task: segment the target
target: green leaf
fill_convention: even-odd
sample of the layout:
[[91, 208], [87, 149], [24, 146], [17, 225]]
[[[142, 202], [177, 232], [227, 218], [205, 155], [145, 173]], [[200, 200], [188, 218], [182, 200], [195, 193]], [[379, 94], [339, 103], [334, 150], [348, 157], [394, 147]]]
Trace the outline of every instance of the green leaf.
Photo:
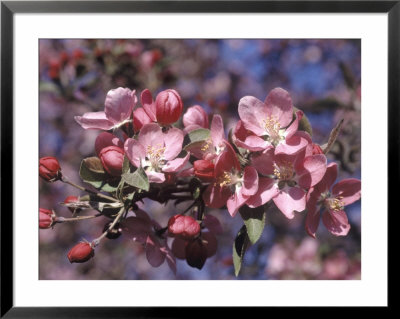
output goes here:
[[236, 278], [237, 277], [240, 271], [245, 252], [249, 244], [249, 239], [247, 234], [246, 225], [243, 225], [239, 231], [235, 239], [233, 246], [233, 261], [235, 273]]
[[[303, 116], [299, 123], [298, 131], [299, 130], [307, 132], [312, 138], [312, 127], [306, 115], [303, 112]], [[298, 108], [294, 107], [293, 106], [293, 110], [294, 114], [299, 110]]]
[[251, 208], [245, 205], [239, 209], [239, 212], [244, 221], [247, 231], [248, 236], [251, 243], [254, 244], [258, 241], [262, 234], [265, 224], [266, 216], [266, 212], [263, 206], [260, 206], [256, 208]]
[[150, 186], [147, 175], [146, 174], [142, 167], [138, 167], [133, 173], [128, 172], [122, 175], [122, 178], [124, 182], [134, 187], [148, 191], [150, 187]]
[[122, 174], [124, 174], [128, 172], [130, 172], [130, 164], [129, 160], [125, 154], [122, 168]]
[[192, 131], [187, 134], [187, 135], [189, 139], [190, 143], [207, 140], [210, 136], [210, 130], [208, 129], [201, 128]]
[[107, 192], [112, 192], [116, 191], [118, 185], [118, 181], [113, 182], [109, 182], [106, 180], [110, 177], [103, 171], [100, 171], [97, 165], [97, 161], [93, 157], [82, 160], [80, 168], [79, 174], [82, 180], [100, 190]]

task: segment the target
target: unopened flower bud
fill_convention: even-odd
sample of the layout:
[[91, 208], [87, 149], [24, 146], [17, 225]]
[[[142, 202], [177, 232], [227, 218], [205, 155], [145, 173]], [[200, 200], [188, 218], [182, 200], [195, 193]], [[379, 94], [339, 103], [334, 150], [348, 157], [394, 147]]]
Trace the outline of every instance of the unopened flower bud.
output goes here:
[[152, 122], [151, 118], [148, 116], [144, 108], [140, 107], [133, 111], [133, 127], [135, 132], [138, 132], [143, 126], [144, 125]]
[[101, 132], [97, 137], [95, 141], [95, 151], [97, 155], [98, 156], [99, 156], [101, 151], [106, 147], [111, 146], [116, 146], [122, 148], [123, 148], [123, 142], [116, 136], [108, 132]]
[[[70, 203], [79, 202], [79, 198], [75, 196], [69, 196], [65, 198], [64, 203], [66, 204]], [[72, 207], [68, 207], [68, 208], [73, 214], [76, 210], [76, 212], [80, 211], [80, 209], [76, 209]]]
[[87, 242], [80, 242], [72, 248], [69, 252], [67, 256], [71, 264], [72, 263], [82, 263], [87, 261], [93, 257], [94, 255], [94, 250], [92, 244]]
[[197, 239], [188, 243], [185, 250], [186, 258], [186, 260], [189, 266], [201, 269], [204, 265], [208, 256], [208, 254], [206, 246], [205, 246], [200, 238]]
[[180, 237], [184, 239], [190, 239], [194, 238], [199, 235], [200, 231], [200, 226], [198, 222], [193, 218], [189, 216], [179, 215], [175, 215], [169, 219], [168, 224], [168, 230], [170, 235]]
[[211, 182], [214, 178], [214, 165], [211, 161], [205, 160], [196, 160], [193, 164], [194, 169], [194, 173], [196, 177], [205, 182]]
[[[122, 229], [120, 227], [118, 222], [112, 229], [107, 232], [106, 237], [109, 239], [116, 239], [120, 237], [122, 233]], [[104, 226], [103, 231], [104, 232], [108, 230], [112, 222], [109, 222]]]
[[61, 177], [61, 169], [60, 165], [58, 161], [55, 157], [44, 157], [39, 159], [39, 176], [45, 180], [49, 182], [53, 182], [60, 179]]
[[39, 208], [39, 228], [42, 229], [47, 229], [52, 227], [54, 223], [54, 221], [55, 215], [53, 211], [47, 209]]
[[156, 105], [156, 116], [157, 122], [163, 125], [168, 125], [178, 121], [182, 113], [183, 109], [183, 103], [180, 96], [177, 91], [169, 89], [161, 92], [157, 95], [155, 103]]
[[209, 124], [208, 116], [204, 109], [200, 106], [198, 105], [194, 105], [196, 106], [189, 107], [183, 116], [183, 122], [185, 129], [186, 133], [196, 129], [203, 128], [208, 128]]
[[124, 150], [116, 146], [109, 146], [102, 149], [99, 155], [101, 161], [104, 168], [110, 175], [115, 176], [121, 176], [122, 172], [122, 168], [124, 160]]

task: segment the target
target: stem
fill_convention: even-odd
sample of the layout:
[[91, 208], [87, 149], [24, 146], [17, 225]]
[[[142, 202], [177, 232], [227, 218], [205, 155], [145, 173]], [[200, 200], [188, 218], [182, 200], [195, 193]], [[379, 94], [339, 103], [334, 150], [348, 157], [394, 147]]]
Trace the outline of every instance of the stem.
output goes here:
[[82, 220], [95, 218], [103, 215], [101, 214], [95, 214], [97, 215], [83, 216], [79, 216], [72, 218], [56, 217], [55, 222], [59, 223], [68, 222], [78, 221]]
[[102, 198], [115, 202], [119, 202], [120, 201], [114, 198], [103, 194], [97, 191], [93, 191], [86, 188], [82, 186], [76, 184], [70, 181], [64, 176], [61, 179], [61, 181], [72, 186], [81, 190], [95, 195]]
[[122, 216], [125, 211], [125, 207], [121, 208], [118, 214], [112, 223], [106, 231], [99, 237], [93, 240], [94, 247], [95, 246], [97, 246], [101, 240], [105, 237], [110, 230], [112, 230]]

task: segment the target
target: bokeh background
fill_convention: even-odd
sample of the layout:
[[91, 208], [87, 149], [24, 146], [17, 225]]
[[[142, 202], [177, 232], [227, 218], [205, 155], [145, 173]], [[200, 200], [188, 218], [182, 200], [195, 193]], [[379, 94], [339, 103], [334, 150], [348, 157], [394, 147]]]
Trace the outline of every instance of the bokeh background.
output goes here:
[[[103, 110], [107, 90], [121, 86], [140, 91], [148, 87], [154, 94], [164, 89], [175, 88], [183, 98], [185, 108], [199, 103], [211, 115], [217, 113], [222, 114], [227, 132], [238, 119], [237, 108], [239, 99], [248, 94], [263, 100], [271, 89], [279, 86], [289, 91], [296, 106], [305, 112], [313, 127], [313, 139], [316, 143], [325, 144], [332, 128], [343, 118], [344, 122], [338, 139], [328, 157], [328, 161], [336, 161], [339, 166], [339, 179], [351, 177], [361, 178], [360, 164], [361, 86], [361, 41], [356, 39], [275, 39], [271, 40], [231, 39], [222, 40], [206, 39], [185, 40], [155, 39], [148, 40], [90, 39], [41, 39], [40, 44], [39, 74], [40, 78], [40, 131], [39, 156], [55, 156], [59, 159], [64, 175], [81, 184], [78, 173], [81, 159], [94, 155], [94, 141], [99, 132], [82, 129], [73, 118], [86, 112]], [[107, 218], [55, 225], [55, 229], [39, 230], [39, 279], [93, 279], [97, 280], [146, 279], [235, 279], [231, 254], [233, 241], [242, 224], [240, 217], [232, 218], [225, 209], [208, 211], [220, 220], [224, 227], [224, 233], [218, 237], [218, 253], [208, 260], [201, 271], [187, 266], [186, 261], [177, 260], [178, 273], [175, 277], [165, 262], [160, 268], [153, 268], [148, 264], [141, 245], [124, 236], [114, 240], [104, 240], [96, 249], [96, 257], [83, 264], [70, 264], [67, 258], [68, 250], [83, 238], [90, 240], [100, 235]], [[320, 224], [316, 239], [309, 238], [304, 229], [304, 214], [297, 214], [294, 220], [288, 220], [279, 212], [270, 210], [262, 238], [246, 252], [239, 279], [361, 279], [361, 220], [360, 201], [345, 208], [352, 227], [347, 237], [334, 237]], [[54, 209], [59, 216], [70, 217], [69, 209], [58, 204], [70, 195], [80, 196], [80, 191], [61, 183], [46, 183], [39, 179], [40, 207]], [[170, 216], [183, 211], [187, 205], [163, 206], [147, 200], [142, 207], [163, 226]]]

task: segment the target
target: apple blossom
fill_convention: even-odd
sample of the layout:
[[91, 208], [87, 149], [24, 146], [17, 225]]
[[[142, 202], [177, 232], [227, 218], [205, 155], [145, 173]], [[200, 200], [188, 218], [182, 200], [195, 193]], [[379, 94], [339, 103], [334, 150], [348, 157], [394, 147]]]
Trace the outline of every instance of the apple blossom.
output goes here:
[[44, 157], [40, 158], [39, 163], [39, 176], [46, 181], [51, 182], [52, 182], [56, 181], [60, 179], [62, 175], [61, 172], [61, 168], [59, 163], [57, 159], [54, 157], [48, 156], [50, 157]]
[[85, 242], [81, 242], [76, 245], [69, 251], [67, 256], [71, 264], [72, 263], [82, 263], [87, 261], [93, 257], [94, 257], [94, 251], [93, 244], [91, 243]]
[[120, 176], [122, 173], [122, 169], [124, 158], [124, 150], [116, 146], [108, 146], [104, 148], [100, 152], [99, 156], [102, 164], [104, 168], [110, 175], [115, 176]]
[[183, 116], [183, 120], [184, 128], [185, 132], [190, 132], [196, 129], [203, 128], [208, 128], [209, 124], [208, 116], [204, 109], [200, 106], [199, 105], [195, 105], [190, 107], [189, 107]]

